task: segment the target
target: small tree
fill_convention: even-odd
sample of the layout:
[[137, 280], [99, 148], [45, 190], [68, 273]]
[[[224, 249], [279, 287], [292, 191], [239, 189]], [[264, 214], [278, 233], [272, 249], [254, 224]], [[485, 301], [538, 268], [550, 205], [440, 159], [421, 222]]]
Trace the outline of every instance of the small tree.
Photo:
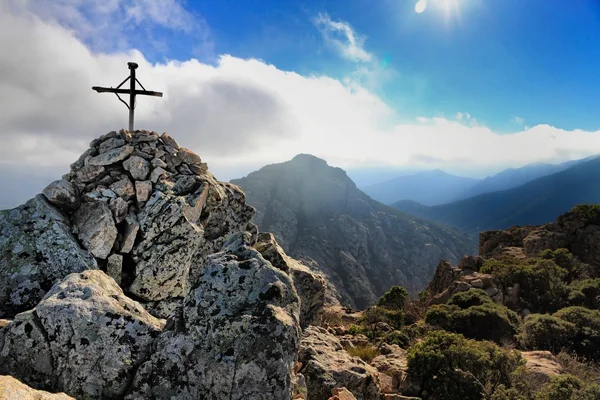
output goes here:
[[394, 310], [400, 310], [404, 308], [405, 303], [408, 296], [408, 291], [404, 287], [400, 286], [394, 286], [380, 298], [377, 303], [378, 306]]

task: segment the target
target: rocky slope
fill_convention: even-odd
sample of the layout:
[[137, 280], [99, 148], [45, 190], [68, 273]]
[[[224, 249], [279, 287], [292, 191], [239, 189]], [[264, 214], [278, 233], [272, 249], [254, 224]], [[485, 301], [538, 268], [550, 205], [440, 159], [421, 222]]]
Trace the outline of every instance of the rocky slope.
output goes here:
[[71, 171], [21, 207], [0, 212], [0, 343], [0, 375], [10, 375], [25, 384], [7, 378], [0, 389], [37, 398], [54, 398], [32, 389], [65, 393], [76, 398], [103, 399], [141, 398], [288, 399], [302, 387], [302, 375], [297, 373], [297, 361], [302, 327], [320, 323], [326, 296], [325, 279], [285, 254], [272, 235], [258, 232], [251, 219], [255, 210], [245, 203], [245, 195], [237, 185], [217, 181], [197, 155], [179, 145], [171, 136], [148, 131], [121, 131], [101, 136], [71, 167]]
[[267, 166], [241, 179], [231, 181], [243, 189], [250, 204], [257, 210], [253, 221], [263, 230], [272, 232], [286, 253], [324, 272], [343, 303], [350, 306], [362, 308], [372, 303], [392, 285], [399, 284], [413, 290], [423, 289], [433, 274], [435, 266], [441, 258], [456, 261], [463, 255], [473, 253], [475, 249], [474, 240], [454, 230], [398, 212], [373, 200], [359, 190], [341, 169], [328, 166], [325, 161], [309, 155], [300, 155], [288, 162]]

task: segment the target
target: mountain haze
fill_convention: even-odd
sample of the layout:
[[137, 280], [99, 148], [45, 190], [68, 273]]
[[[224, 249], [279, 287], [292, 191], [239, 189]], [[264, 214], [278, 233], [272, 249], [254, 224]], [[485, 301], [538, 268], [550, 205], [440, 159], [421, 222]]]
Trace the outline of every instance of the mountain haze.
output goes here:
[[284, 250], [293, 257], [301, 259], [325, 272], [344, 304], [361, 307], [371, 304], [392, 285], [401, 284], [412, 290], [421, 290], [431, 277], [440, 258], [457, 260], [464, 254], [475, 252], [475, 241], [458, 231], [407, 215], [375, 201], [359, 190], [342, 169], [331, 167], [323, 160], [310, 155], [300, 154], [290, 161], [266, 166], [244, 178], [230, 181], [242, 188], [246, 194], [248, 203], [256, 208], [255, 222], [261, 231], [268, 231], [273, 233]]
[[[584, 159], [572, 160], [557, 164], [539, 163], [529, 164], [519, 168], [511, 168], [504, 170], [494, 176], [489, 176], [475, 184], [453, 199], [451, 200], [460, 200], [476, 196], [480, 194], [488, 193], [515, 188], [539, 178], [557, 173], [565, 170], [580, 163], [593, 159], [595, 157], [589, 157]], [[425, 205], [431, 205], [414, 198], [410, 199], [421, 203]]]
[[424, 171], [407, 175], [399, 176], [393, 179], [377, 184], [364, 187], [362, 190], [372, 198], [384, 204], [391, 204], [398, 201], [410, 199], [425, 205], [434, 205], [446, 203], [455, 200], [458, 195], [463, 193], [471, 188], [479, 182], [478, 179], [456, 176], [437, 169], [438, 170]]
[[591, 204], [600, 203], [600, 185], [597, 180], [600, 175], [600, 156], [588, 161], [584, 161], [561, 172], [537, 179], [513, 189], [484, 194], [451, 203], [430, 207], [411, 201], [402, 201], [394, 204], [393, 207], [410, 214], [457, 228], [471, 234], [486, 230], [506, 229], [512, 226], [529, 224], [534, 225], [546, 223], [554, 220], [558, 215], [569, 210], [576, 205], [584, 203]]

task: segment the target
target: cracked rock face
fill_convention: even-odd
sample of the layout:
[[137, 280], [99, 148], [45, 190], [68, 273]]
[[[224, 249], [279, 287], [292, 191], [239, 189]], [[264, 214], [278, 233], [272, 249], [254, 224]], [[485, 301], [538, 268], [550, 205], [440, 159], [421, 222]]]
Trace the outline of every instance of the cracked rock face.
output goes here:
[[150, 342], [162, 331], [165, 322], [151, 316], [140, 304], [126, 297], [113, 280], [101, 271], [91, 270], [70, 275], [51, 289], [40, 303], [32, 310], [20, 314], [2, 330], [0, 346], [0, 374], [10, 374], [33, 387], [50, 391], [62, 391], [77, 398], [122, 398], [132, 382], [135, 370], [148, 355]]
[[296, 289], [301, 300], [300, 322], [303, 329], [312, 324], [317, 325], [321, 322], [321, 318], [326, 301], [326, 280], [322, 275], [312, 272], [308, 267], [286, 255], [282, 248], [277, 243], [274, 236], [270, 233], [259, 233], [255, 247], [260, 252], [263, 257], [270, 262], [275, 267], [287, 272], [292, 278]]
[[192, 399], [290, 399], [292, 394], [293, 370], [297, 355], [300, 331], [298, 322], [299, 300], [288, 275], [275, 268], [250, 246], [252, 235], [248, 233], [237, 233], [224, 244], [222, 251], [209, 256], [205, 266], [193, 282], [179, 315], [172, 319], [154, 347], [151, 358], [139, 368], [129, 399], [163, 398]]
[[69, 220], [48, 202], [44, 196], [38, 195], [23, 205], [11, 210], [0, 211], [0, 318], [12, 317], [18, 313], [33, 308], [56, 282], [71, 273], [98, 268], [96, 261], [92, 255], [80, 247], [76, 238], [72, 235]]

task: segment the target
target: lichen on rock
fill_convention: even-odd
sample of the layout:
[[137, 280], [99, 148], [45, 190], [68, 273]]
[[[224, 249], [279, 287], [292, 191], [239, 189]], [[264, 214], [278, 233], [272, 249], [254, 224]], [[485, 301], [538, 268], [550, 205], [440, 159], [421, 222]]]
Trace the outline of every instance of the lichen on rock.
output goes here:
[[251, 235], [247, 233], [234, 234], [224, 245], [222, 251], [209, 256], [206, 264], [191, 286], [179, 314], [171, 319], [168, 326], [159, 339], [149, 360], [141, 366], [135, 380], [133, 390], [127, 399], [162, 398], [253, 399], [291, 399], [293, 380], [293, 370], [297, 355], [300, 332], [298, 320], [299, 300], [288, 275], [275, 268], [250, 246]]
[[2, 342], [0, 346], [0, 374], [9, 374], [36, 388], [52, 391], [63, 391], [77, 398], [120, 398], [128, 390], [137, 367], [147, 358], [150, 345], [164, 327], [164, 322], [152, 316], [138, 303], [125, 296], [117, 284], [102, 271], [91, 270], [70, 275], [54, 286], [34, 309], [17, 315], [2, 331]]

